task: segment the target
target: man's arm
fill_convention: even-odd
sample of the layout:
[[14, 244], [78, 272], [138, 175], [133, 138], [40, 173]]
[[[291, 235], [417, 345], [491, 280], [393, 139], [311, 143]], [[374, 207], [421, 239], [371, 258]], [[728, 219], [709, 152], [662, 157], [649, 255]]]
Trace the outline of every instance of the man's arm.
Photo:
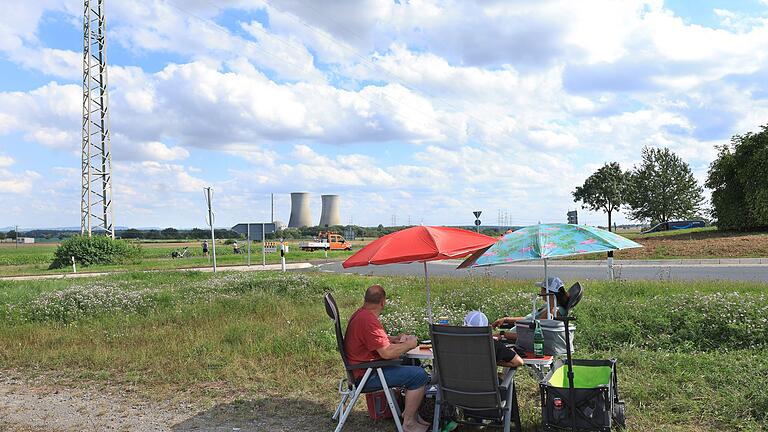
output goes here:
[[498, 360], [497, 365], [504, 367], [518, 367], [524, 365], [524, 359], [518, 355], [517, 355], [510, 361], [499, 361]]
[[378, 353], [384, 360], [396, 359], [398, 358], [410, 350], [418, 346], [418, 341], [416, 337], [411, 335], [412, 336], [405, 336], [403, 342], [396, 342], [384, 347], [376, 349]]
[[499, 319], [498, 319], [492, 323], [493, 328], [494, 327], [498, 327], [506, 323], [514, 324], [516, 321], [524, 319], [524, 317], [504, 317]]

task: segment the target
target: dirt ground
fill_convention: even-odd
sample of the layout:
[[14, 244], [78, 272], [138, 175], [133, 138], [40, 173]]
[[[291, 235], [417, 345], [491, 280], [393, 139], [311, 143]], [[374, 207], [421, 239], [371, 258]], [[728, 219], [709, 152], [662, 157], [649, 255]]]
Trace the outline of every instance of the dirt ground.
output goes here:
[[[180, 432], [203, 431], [221, 432], [290, 431], [306, 431], [333, 430], [336, 424], [330, 418], [334, 406], [315, 402], [308, 398], [271, 397], [267, 395], [228, 394], [224, 388], [195, 389], [188, 394], [179, 392], [171, 398], [143, 394], [133, 387], [94, 383], [62, 384], [48, 378], [23, 378], [19, 373], [0, 371], [0, 432], [78, 432], [83, 431]], [[388, 431], [392, 429], [392, 422], [371, 422], [362, 410], [365, 404], [361, 401], [345, 427], [345, 431]], [[216, 396], [201, 397], [201, 392]]]
[[619, 259], [653, 259], [676, 258], [735, 258], [768, 257], [768, 233], [757, 234], [753, 233], [746, 234], [742, 233], [722, 232], [713, 231], [662, 237], [641, 237], [632, 239], [645, 247], [617, 252], [615, 256]]

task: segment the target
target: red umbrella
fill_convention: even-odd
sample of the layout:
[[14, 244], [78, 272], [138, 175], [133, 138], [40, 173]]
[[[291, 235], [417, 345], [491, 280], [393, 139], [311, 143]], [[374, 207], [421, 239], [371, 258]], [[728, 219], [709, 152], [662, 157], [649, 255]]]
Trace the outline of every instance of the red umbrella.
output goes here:
[[432, 315], [430, 297], [430, 289], [426, 262], [431, 261], [464, 257], [479, 249], [487, 247], [496, 242], [496, 238], [466, 230], [457, 228], [429, 226], [415, 226], [383, 236], [366, 246], [343, 262], [342, 266], [346, 268], [358, 266], [420, 262], [424, 263], [425, 279], [427, 292], [428, 314], [429, 322], [432, 322]]

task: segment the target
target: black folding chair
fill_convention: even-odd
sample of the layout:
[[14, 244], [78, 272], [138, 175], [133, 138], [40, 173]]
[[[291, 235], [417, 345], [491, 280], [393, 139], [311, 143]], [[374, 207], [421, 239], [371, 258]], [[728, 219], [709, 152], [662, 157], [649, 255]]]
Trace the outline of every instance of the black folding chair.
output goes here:
[[582, 298], [583, 294], [583, 289], [579, 282], [576, 282], [569, 288], [568, 293], [569, 299], [566, 305], [563, 305], [567, 311], [566, 315], [568, 315], [573, 308], [579, 303]]
[[[510, 432], [511, 423], [515, 424], [515, 431], [521, 431], [518, 405], [514, 380], [516, 368], [508, 368], [500, 384], [498, 375], [491, 327], [471, 327], [436, 325], [432, 324], [430, 328], [433, 347], [435, 372], [438, 378], [439, 388], [433, 423], [433, 432], [438, 432], [440, 424], [441, 405], [446, 404], [451, 407], [461, 408], [465, 415], [498, 421], [505, 432]], [[488, 425], [486, 423], [457, 419], [460, 423]]]
[[[403, 432], [400, 416], [400, 411], [393, 394], [387, 383], [381, 367], [402, 365], [402, 360], [385, 360], [369, 362], [353, 365], [349, 364], [344, 348], [344, 338], [341, 328], [341, 322], [338, 308], [335, 301], [330, 293], [326, 293], [324, 297], [325, 308], [328, 315], [334, 322], [338, 350], [341, 356], [345, 369], [347, 377], [340, 380], [339, 385], [339, 392], [341, 396], [341, 400], [332, 418], [339, 421], [335, 431], [340, 432], [353, 408], [361, 393], [373, 393], [381, 390], [362, 391], [372, 373], [378, 374], [398, 431]], [[353, 370], [365, 369], [365, 375], [357, 382], [353, 375]]]

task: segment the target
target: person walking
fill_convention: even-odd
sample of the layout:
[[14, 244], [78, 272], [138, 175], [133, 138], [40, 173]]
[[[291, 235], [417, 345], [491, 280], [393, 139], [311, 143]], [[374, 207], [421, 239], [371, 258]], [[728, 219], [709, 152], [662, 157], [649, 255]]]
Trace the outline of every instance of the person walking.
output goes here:
[[203, 255], [204, 257], [208, 257], [208, 252], [209, 250], [207, 241], [204, 241], [202, 244], [202, 249]]

